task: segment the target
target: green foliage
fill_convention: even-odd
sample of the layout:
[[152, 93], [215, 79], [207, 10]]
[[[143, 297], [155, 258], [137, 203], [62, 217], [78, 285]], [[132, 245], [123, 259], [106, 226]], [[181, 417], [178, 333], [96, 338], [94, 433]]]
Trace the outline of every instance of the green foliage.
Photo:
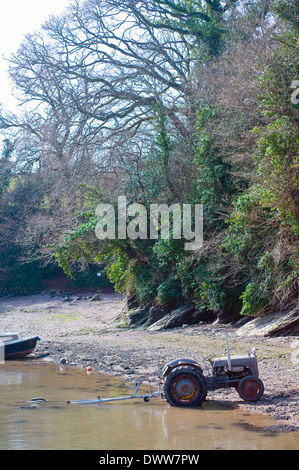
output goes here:
[[224, 25], [223, 18], [223, 10], [220, 2], [216, 1], [190, 0], [154, 0], [163, 13], [162, 19], [155, 20], [153, 24], [157, 27], [162, 27], [176, 32], [185, 37], [191, 37], [191, 44], [196, 48], [198, 54], [198, 49], [205, 49], [205, 58], [215, 57], [220, 54], [224, 46], [224, 36], [227, 31]]
[[128, 261], [123, 253], [117, 249], [114, 263], [107, 267], [107, 276], [114, 286], [115, 290], [118, 292], [122, 292], [126, 291], [130, 277], [130, 273], [128, 267]]
[[[230, 15], [236, 2], [222, 2], [215, 0], [153, 0], [147, 4], [141, 2], [139, 15], [153, 39], [153, 53], [160, 59], [164, 56], [172, 67], [168, 74], [159, 64], [154, 72], [142, 75], [152, 88], [154, 96], [147, 101], [144, 97], [144, 117], [141, 105], [126, 108], [127, 123], [134, 122], [134, 113], [140, 113], [139, 124], [120, 134], [115, 118], [115, 140], [111, 143], [114, 174], [108, 192], [106, 174], [99, 176], [99, 166], [94, 165], [98, 172], [91, 184], [77, 185], [74, 194], [80, 193], [84, 201], [74, 216], [75, 226], [47, 247], [66, 274], [73, 279], [78, 278], [78, 265], [106, 270], [108, 278], [117, 292], [134, 293], [141, 304], [157, 304], [170, 309], [187, 300], [193, 300], [199, 312], [254, 315], [263, 309], [286, 305], [295, 295], [298, 289], [299, 187], [298, 106], [291, 101], [292, 82], [299, 79], [298, 56], [298, 2], [281, 0], [272, 3], [271, 10], [283, 23], [275, 29], [276, 41], [271, 52], [263, 57], [261, 67], [254, 63], [255, 81], [244, 85], [244, 90], [252, 92], [252, 96], [238, 97], [242, 105], [233, 108], [229, 99], [235, 93], [223, 84], [223, 89], [202, 72], [210, 68], [223, 77], [228, 76], [229, 62], [242, 37], [254, 48], [263, 29], [269, 28], [266, 18], [270, 2], [254, 1], [240, 2], [240, 8]], [[166, 240], [116, 239], [99, 241], [94, 230], [98, 221], [94, 211], [100, 202], [112, 203], [117, 213], [117, 194], [125, 194], [129, 203], [137, 201], [148, 208], [149, 203], [204, 204], [204, 248], [190, 253], [184, 249], [184, 240]], [[0, 165], [0, 221], [7, 232], [0, 244], [1, 275], [7, 286], [14, 278], [17, 285], [35, 285], [34, 269], [40, 274], [36, 264], [29, 264], [20, 271], [20, 259], [24, 254], [15, 227], [30, 225], [30, 215], [51, 213], [53, 202], [48, 189], [53, 183], [50, 177], [43, 180], [32, 172], [16, 171], [12, 164], [12, 140], [6, 139]], [[116, 77], [112, 83], [99, 78], [99, 88], [111, 92], [111, 102], [116, 109], [121, 100], [130, 102], [130, 83], [123, 83], [124, 90], [118, 91]], [[128, 42], [126, 57], [134, 85], [140, 64], [135, 69]], [[169, 48], [158, 55], [159, 33], [170, 40]], [[54, 210], [67, 204], [67, 195], [59, 192]], [[89, 120], [102, 120], [99, 103], [98, 115], [86, 116], [92, 135], [94, 126]], [[118, 152], [122, 152], [121, 139], [125, 141], [127, 153], [117, 162]], [[217, 97], [224, 91], [229, 98], [217, 104]], [[96, 140], [104, 137], [106, 122], [104, 121]], [[174, 60], [181, 55], [185, 66], [181, 69]], [[150, 63], [151, 50], [141, 64]], [[239, 171], [246, 158], [245, 172]], [[95, 65], [93, 81], [97, 81]], [[31, 250], [37, 247], [32, 241]]]
[[295, 126], [287, 116], [282, 116], [272, 122], [264, 129], [257, 129], [256, 131], [260, 137], [258, 140], [256, 153], [253, 158], [256, 166], [256, 173], [259, 179], [259, 183], [253, 188], [253, 192], [258, 196], [260, 203], [263, 207], [269, 207], [279, 221], [281, 225], [288, 225], [294, 234], [299, 235], [299, 230], [298, 208], [297, 204], [299, 197], [298, 177], [299, 175], [299, 151], [298, 132]]
[[170, 306], [176, 306], [179, 302], [183, 300], [180, 283], [177, 279], [170, 278], [168, 281], [165, 281], [160, 284], [157, 290], [158, 296], [158, 301], [160, 305], [169, 307]]
[[[281, 44], [271, 56], [271, 61], [263, 73], [258, 79], [261, 86], [261, 93], [257, 101], [263, 113], [268, 119], [267, 125], [260, 125], [253, 130], [256, 137], [256, 143], [252, 158], [254, 166], [253, 175], [254, 181], [243, 195], [238, 196], [234, 204], [235, 209], [229, 221], [229, 231], [222, 248], [233, 256], [234, 263], [241, 267], [245, 276], [243, 291], [241, 296], [242, 304], [241, 314], [254, 315], [264, 308], [274, 308], [278, 301], [282, 305], [294, 297], [297, 288], [296, 284], [299, 274], [299, 255], [298, 251], [299, 219], [298, 205], [299, 197], [299, 150], [298, 127], [298, 105], [292, 103], [290, 87], [293, 80], [299, 76], [298, 59], [298, 29], [290, 29], [279, 38]], [[292, 22], [294, 17], [295, 2], [277, 1], [274, 5], [274, 10], [279, 16]]]
[[272, 10], [275, 14], [282, 19], [287, 22], [288, 26], [292, 26], [297, 34], [299, 33], [299, 6], [297, 0], [276, 0], [271, 6]]
[[242, 308], [240, 313], [243, 315], [247, 315], [251, 316], [257, 313], [265, 306], [266, 302], [265, 298], [263, 296], [263, 291], [261, 286], [257, 286], [254, 282], [249, 282], [246, 287], [245, 291], [243, 293], [240, 297], [243, 303]]

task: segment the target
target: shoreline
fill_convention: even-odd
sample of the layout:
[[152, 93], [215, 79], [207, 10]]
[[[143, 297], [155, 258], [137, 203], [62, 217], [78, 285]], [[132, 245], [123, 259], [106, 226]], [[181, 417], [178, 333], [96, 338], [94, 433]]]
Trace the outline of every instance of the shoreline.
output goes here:
[[134, 382], [137, 377], [146, 382], [157, 383], [164, 365], [171, 360], [185, 357], [197, 360], [203, 365], [204, 373], [208, 373], [210, 365], [202, 360], [208, 356], [225, 354], [225, 331], [227, 331], [232, 354], [246, 353], [256, 346], [260, 379], [264, 382], [265, 393], [258, 403], [244, 403], [234, 389], [222, 389], [208, 393], [207, 399], [231, 402], [251, 413], [262, 413], [274, 418], [274, 423], [269, 432], [284, 432], [299, 431], [299, 399], [298, 386], [299, 380], [298, 337], [293, 336], [272, 338], [260, 336], [237, 337], [237, 327], [220, 324], [201, 324], [172, 329], [153, 331], [142, 329], [125, 328], [115, 323], [115, 318], [124, 308], [124, 298], [119, 294], [100, 293], [100, 299], [93, 300], [95, 294], [89, 293], [74, 294], [63, 297], [57, 294], [45, 293], [22, 297], [0, 297], [0, 328], [2, 332], [17, 331], [24, 337], [38, 335], [41, 339], [32, 355], [32, 360], [52, 361], [59, 363], [61, 359], [66, 365], [84, 368], [91, 367], [93, 371], [121, 377], [125, 380]]

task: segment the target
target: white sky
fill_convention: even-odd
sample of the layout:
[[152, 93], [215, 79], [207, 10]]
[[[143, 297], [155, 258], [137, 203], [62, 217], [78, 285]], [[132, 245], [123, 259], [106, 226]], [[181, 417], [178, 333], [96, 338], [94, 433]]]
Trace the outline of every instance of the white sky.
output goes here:
[[13, 107], [12, 94], [12, 85], [8, 77], [7, 71], [8, 67], [8, 62], [2, 58], [7, 57], [12, 53], [16, 51], [24, 36], [25, 35], [36, 30], [50, 14], [59, 14], [65, 9], [71, 0], [0, 0], [0, 105]]

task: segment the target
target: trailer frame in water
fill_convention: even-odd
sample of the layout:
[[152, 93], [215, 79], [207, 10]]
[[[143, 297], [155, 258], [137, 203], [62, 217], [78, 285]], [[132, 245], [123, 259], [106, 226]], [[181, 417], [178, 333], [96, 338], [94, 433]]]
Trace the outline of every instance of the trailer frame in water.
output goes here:
[[67, 402], [68, 404], [83, 405], [88, 405], [105, 403], [119, 401], [137, 399], [142, 399], [146, 402], [149, 402], [151, 398], [162, 396], [160, 389], [152, 391], [151, 383], [149, 386], [149, 393], [145, 394], [137, 394], [138, 391], [142, 382], [140, 379], [137, 379], [135, 383], [135, 388], [125, 383], [122, 384], [133, 390], [132, 395], [128, 396], [118, 397], [104, 398], [102, 399], [99, 395], [96, 399], [76, 400], [68, 400]]

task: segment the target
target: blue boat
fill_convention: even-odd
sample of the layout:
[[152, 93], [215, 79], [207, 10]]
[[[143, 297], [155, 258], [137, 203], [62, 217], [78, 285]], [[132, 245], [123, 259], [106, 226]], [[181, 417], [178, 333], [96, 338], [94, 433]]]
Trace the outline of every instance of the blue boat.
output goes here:
[[27, 338], [23, 338], [20, 333], [9, 333], [1, 334], [0, 332], [0, 347], [4, 347], [4, 355], [5, 359], [24, 357], [28, 356], [31, 353], [35, 350], [36, 345], [37, 341], [40, 341], [40, 338], [37, 336]]

